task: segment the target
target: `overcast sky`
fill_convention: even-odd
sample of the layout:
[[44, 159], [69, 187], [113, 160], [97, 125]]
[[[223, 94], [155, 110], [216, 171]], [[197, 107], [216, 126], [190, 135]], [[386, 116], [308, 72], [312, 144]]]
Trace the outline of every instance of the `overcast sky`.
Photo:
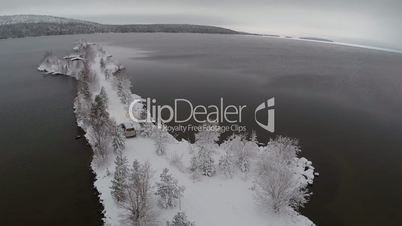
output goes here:
[[42, 14], [78, 18], [104, 23], [120, 24], [125, 23], [185, 23], [202, 24], [223, 26], [243, 31], [271, 34], [306, 36], [317, 36], [341, 41], [385, 47], [402, 49], [402, 0], [275, 0], [143, 0], [18, 0], [0, 0], [0, 15], [23, 14]]

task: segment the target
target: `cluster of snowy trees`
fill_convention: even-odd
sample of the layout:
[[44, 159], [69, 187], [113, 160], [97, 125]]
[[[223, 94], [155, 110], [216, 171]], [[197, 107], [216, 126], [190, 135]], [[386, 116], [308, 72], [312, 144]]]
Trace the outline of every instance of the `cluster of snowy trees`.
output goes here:
[[227, 176], [231, 177], [237, 169], [244, 173], [249, 172], [250, 168], [251, 162], [255, 157], [258, 152], [259, 148], [256, 142], [252, 140], [248, 140], [245, 135], [232, 135], [220, 146], [225, 150], [225, 154], [221, 157], [219, 161], [219, 165], [221, 169]]
[[[105, 89], [101, 86], [99, 94], [93, 96], [93, 90], [97, 89], [96, 85], [98, 85], [95, 77], [88, 68], [89, 68], [88, 62], [86, 62], [78, 77], [78, 93], [74, 104], [77, 120], [80, 126], [86, 130], [88, 135], [88, 139], [93, 148], [94, 154], [94, 158], [100, 163], [107, 159], [112, 152], [117, 153], [123, 150], [125, 146], [125, 139], [124, 132], [110, 116], [107, 109], [108, 107], [108, 98]], [[87, 45], [80, 45], [80, 50], [87, 57], [88, 61], [94, 58], [93, 54], [90, 50]]]
[[[166, 209], [175, 207], [177, 205], [177, 201], [183, 196], [184, 186], [180, 186], [176, 180], [166, 167], [160, 175], [160, 181], [155, 184], [156, 190], [154, 193], [151, 181], [153, 172], [152, 171], [149, 162], [141, 163], [135, 159], [130, 169], [129, 167], [127, 158], [123, 156], [122, 152], [118, 152], [115, 161], [115, 169], [111, 189], [111, 193], [114, 199], [119, 206], [126, 210], [127, 214], [125, 219], [128, 224], [142, 226], [154, 225], [156, 221], [153, 206], [153, 198], [157, 198], [161, 208]], [[172, 220], [167, 222], [167, 225], [175, 226], [188, 225], [194, 226], [194, 223], [188, 221], [185, 214], [183, 212], [179, 212]]]
[[106, 160], [112, 151], [116, 153], [124, 149], [125, 145], [125, 137], [121, 128], [117, 125], [115, 121], [111, 119], [107, 110], [108, 99], [104, 89], [102, 87], [99, 94], [95, 96], [95, 98], [91, 105], [89, 117], [89, 135], [90, 139], [96, 159], [101, 160]]
[[[195, 153], [191, 160], [191, 170], [196, 179], [201, 175], [210, 177], [215, 175], [218, 169], [219, 170], [228, 177], [232, 177], [237, 170], [238, 170], [244, 173], [248, 172], [250, 167], [250, 162], [256, 155], [259, 149], [256, 141], [247, 139], [246, 135], [238, 134], [234, 134], [227, 139], [220, 145], [216, 144], [219, 140], [220, 134], [219, 130], [203, 130], [195, 135], [195, 141], [194, 145]], [[214, 156], [220, 151], [224, 150], [224, 154], [220, 157], [217, 165], [216, 165]]]
[[[258, 147], [257, 140], [254, 132], [248, 139], [246, 135], [238, 134], [234, 134], [224, 141], [220, 145], [216, 144], [220, 136], [219, 131], [204, 130], [196, 134], [194, 146], [196, 151], [192, 156], [190, 169], [196, 179], [202, 176], [214, 176], [218, 171], [229, 178], [233, 177], [237, 172], [248, 173], [254, 176], [255, 182], [253, 187], [258, 201], [264, 204], [265, 208], [278, 212], [290, 208], [297, 210], [305, 204], [311, 194], [308, 190], [308, 183], [302, 174], [305, 169], [299, 170], [297, 154], [301, 151], [297, 140], [280, 136], [270, 140], [265, 147]], [[216, 165], [215, 161], [219, 156], [219, 160]], [[223, 151], [223, 154], [218, 154]]]
[[219, 141], [220, 134], [219, 130], [214, 129], [214, 125], [206, 125], [204, 130], [199, 131], [195, 136], [194, 149], [195, 153], [191, 160], [191, 165], [190, 169], [192, 172], [194, 180], [202, 176], [207, 176], [211, 177], [215, 175], [216, 171], [215, 160], [213, 156], [215, 153], [218, 146], [217, 142]]
[[[94, 158], [100, 163], [107, 159], [112, 152], [117, 153], [123, 150], [125, 146], [125, 139], [124, 132], [110, 116], [108, 112], [108, 97], [104, 88], [99, 84], [98, 77], [103, 75], [95, 75], [90, 69], [90, 65], [94, 63], [100, 53], [104, 56], [107, 54], [99, 47], [95, 48], [91, 48], [93, 45], [81, 40], [74, 49], [74, 54], [82, 58], [82, 67], [76, 69], [79, 71], [77, 77], [78, 81], [78, 93], [74, 103], [75, 111], [78, 123], [87, 133], [87, 137], [93, 148], [94, 154]], [[100, 57], [99, 63], [104, 74], [110, 73], [114, 75], [111, 70], [106, 67], [110, 63], [107, 57]], [[128, 80], [128, 90], [131, 85]], [[117, 77], [113, 80], [119, 80]], [[47, 58], [50, 54], [46, 54]], [[124, 91], [127, 93], [132, 91]]]
[[78, 90], [77, 96], [74, 103], [75, 113], [78, 122], [82, 124], [79, 126], [81, 126], [85, 127], [89, 125], [89, 121], [90, 117], [89, 117], [92, 101], [92, 93], [90, 92], [89, 83], [89, 74], [84, 71], [82, 71], [80, 77], [79, 75]]
[[112, 195], [118, 205], [127, 211], [126, 220], [129, 225], [151, 225], [154, 220], [152, 205], [151, 179], [152, 175], [150, 164], [146, 163], [141, 164], [138, 160], [134, 161], [130, 169], [127, 160], [120, 151], [116, 156], [114, 177], [112, 181], [111, 192]]
[[99, 94], [95, 96], [94, 102], [92, 103], [90, 113], [90, 125], [91, 131], [89, 134], [91, 138], [92, 146], [96, 157], [100, 157], [104, 160], [107, 156], [108, 152], [108, 145], [110, 144], [111, 140], [112, 121], [111, 120], [107, 108], [108, 101], [107, 96], [104, 89], [102, 88]]
[[126, 71], [119, 71], [119, 72], [115, 74], [114, 85], [117, 91], [118, 97], [119, 95], [121, 102], [128, 107], [133, 100], [131, 89], [132, 84], [127, 75], [125, 72]]
[[270, 140], [268, 144], [259, 154], [256, 164], [256, 173], [255, 188], [257, 199], [266, 206], [273, 209], [275, 212], [279, 212], [289, 207], [290, 207], [296, 210], [300, 207], [303, 207], [311, 194], [307, 188], [308, 183], [303, 182], [295, 171], [297, 163], [297, 155], [300, 151], [297, 140], [281, 136]]

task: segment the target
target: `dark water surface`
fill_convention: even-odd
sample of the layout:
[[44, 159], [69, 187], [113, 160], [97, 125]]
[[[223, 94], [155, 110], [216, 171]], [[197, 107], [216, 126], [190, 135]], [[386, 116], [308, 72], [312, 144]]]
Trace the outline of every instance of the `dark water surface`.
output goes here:
[[57, 77], [43, 76], [35, 70], [45, 51], [51, 49], [57, 54], [63, 54], [70, 49], [74, 39], [60, 37], [33, 38], [10, 40], [0, 40], [0, 145], [0, 225], [47, 225], [51, 226], [58, 225], [102, 225], [102, 208], [93, 185], [94, 176], [90, 171], [91, 151], [84, 141], [74, 139], [79, 132], [76, 126], [72, 106], [76, 91], [76, 84], [74, 79], [66, 77]]
[[251, 109], [272, 96], [276, 97], [276, 134], [271, 134], [255, 126], [252, 110], [248, 112], [244, 120], [249, 129], [256, 128], [261, 142], [279, 134], [299, 138], [303, 155], [313, 162], [320, 174], [312, 188], [314, 194], [310, 202], [302, 212], [319, 225], [349, 226], [384, 225], [391, 226], [402, 225], [401, 211], [402, 193], [402, 114], [402, 55], [392, 53], [319, 43], [261, 37], [224, 35], [180, 34], [102, 34], [31, 38], [11, 40], [0, 40], [0, 93], [1, 138], [0, 167], [0, 212], [5, 225], [36, 223], [43, 225], [100, 225], [101, 209], [92, 186], [93, 177], [89, 170], [90, 152], [83, 141], [73, 139], [77, 132], [71, 105], [75, 94], [75, 82], [70, 78], [42, 76], [34, 70], [45, 50], [51, 49], [58, 54], [66, 53], [72, 46], [73, 41], [83, 37], [89, 40], [108, 44], [110, 49], [126, 67], [134, 86], [134, 92], [144, 97], [154, 97], [162, 104], [172, 104], [175, 98], [187, 98], [195, 104], [217, 104], [221, 96], [227, 104], [246, 105]]
[[187, 98], [195, 104], [218, 104], [221, 96], [227, 104], [246, 105], [251, 109], [271, 97], [276, 97], [276, 134], [270, 134], [256, 126], [253, 120], [253, 111], [247, 112], [246, 126], [257, 129], [259, 141], [265, 141], [269, 138], [278, 134], [298, 138], [302, 147], [302, 155], [313, 161], [320, 174], [312, 188], [314, 195], [302, 213], [319, 225], [348, 226], [375, 226], [382, 225], [393, 226], [402, 225], [401, 209], [402, 195], [402, 95], [402, 55], [398, 54], [329, 44], [259, 37], [239, 36], [157, 34], [137, 34], [117, 37], [108, 43], [113, 46], [135, 48], [131, 52], [121, 48], [111, 48], [125, 65], [134, 83], [134, 91], [144, 97], [154, 97], [162, 104], [173, 104], [173, 98]]

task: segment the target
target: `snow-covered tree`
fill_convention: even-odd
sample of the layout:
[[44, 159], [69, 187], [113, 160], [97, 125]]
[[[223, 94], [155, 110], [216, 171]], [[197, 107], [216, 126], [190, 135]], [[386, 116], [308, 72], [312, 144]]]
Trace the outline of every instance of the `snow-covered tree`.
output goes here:
[[224, 155], [220, 158], [218, 166], [219, 166], [219, 168], [225, 175], [226, 176], [230, 178], [234, 175], [236, 164], [236, 160], [234, 155], [232, 151], [230, 150], [226, 150]]
[[100, 60], [100, 66], [102, 70], [105, 70], [106, 64], [104, 59], [102, 57]]
[[244, 172], [248, 172], [250, 167], [250, 161], [256, 153], [258, 148], [258, 147], [255, 142], [249, 141], [243, 136], [241, 135], [232, 135], [229, 139], [222, 144], [222, 146], [225, 150], [230, 151], [234, 154], [236, 160], [236, 164], [241, 171]]
[[121, 102], [126, 105], [129, 105], [133, 100], [131, 89], [132, 84], [127, 75], [123, 72], [118, 72], [120, 73], [116, 73], [115, 80], [114, 79], [115, 84], [114, 84], [117, 89], [117, 93], [120, 98]]
[[110, 142], [111, 136], [111, 123], [110, 119], [109, 114], [106, 109], [107, 107], [107, 97], [103, 89], [102, 89], [101, 93], [95, 97], [94, 103], [93, 101], [90, 114], [91, 124], [92, 131], [89, 133], [91, 137], [91, 141], [93, 144], [94, 150], [96, 157], [101, 157], [101, 159], [105, 159], [108, 154], [107, 150]]
[[153, 211], [152, 206], [152, 201], [151, 180], [152, 174], [150, 164], [146, 162], [147, 163], [142, 164], [136, 160], [135, 160], [129, 174], [128, 181], [128, 185], [126, 191], [126, 199], [120, 204], [127, 212], [126, 220], [128, 221], [128, 224], [138, 226], [148, 226], [153, 224], [155, 220]]
[[79, 91], [82, 95], [85, 101], [90, 102], [91, 102], [92, 98], [92, 95], [89, 89], [89, 85], [87, 80], [89, 79], [88, 76], [89, 75], [83, 74], [82, 76], [83, 80], [80, 81], [79, 86]]
[[160, 182], [156, 183], [157, 190], [155, 194], [159, 197], [159, 203], [162, 208], [168, 208], [175, 207], [176, 205], [176, 200], [180, 198], [185, 189], [184, 185], [179, 187], [177, 179], [175, 179], [170, 173], [169, 175], [169, 171], [166, 167], [161, 174], [160, 177]]
[[167, 226], [195, 226], [195, 223], [188, 220], [186, 214], [183, 212], [179, 212], [173, 217], [172, 221], [167, 221]]
[[195, 143], [193, 143], [201, 149], [207, 149], [214, 152], [218, 145], [217, 143], [219, 140], [220, 135], [220, 131], [217, 125], [211, 124], [205, 124], [204, 126], [203, 124], [203, 129], [199, 131], [199, 132], [195, 134]]
[[123, 129], [114, 122], [113, 124], [112, 137], [112, 144], [114, 152], [114, 153], [118, 153], [125, 149], [125, 145], [126, 137], [125, 137]]
[[89, 86], [87, 82], [85, 81], [81, 81], [81, 79], [78, 83], [78, 91], [76, 99], [75, 97], [74, 105], [76, 116], [78, 121], [82, 123], [82, 126], [87, 127], [90, 123], [90, 112], [92, 100], [92, 96], [89, 90]]
[[120, 203], [126, 199], [127, 180], [128, 178], [129, 171], [128, 166], [128, 162], [127, 158], [123, 155], [121, 151], [119, 151], [116, 156], [115, 163], [114, 179], [112, 180], [111, 193], [116, 202]]
[[155, 127], [153, 131], [152, 136], [155, 142], [156, 148], [156, 153], [159, 155], [164, 155], [166, 152], [166, 146], [170, 140], [170, 136], [168, 132], [162, 130]]
[[143, 123], [142, 126], [142, 130], [140, 131], [141, 135], [141, 136], [146, 137], [152, 137], [153, 133], [155, 129], [155, 125], [151, 123]]
[[[91, 64], [88, 61], [90, 60], [86, 60], [83, 64], [83, 67], [81, 72], [81, 76], [79, 76], [80, 81], [87, 82], [87, 84], [92, 86], [95, 87], [98, 83], [98, 76], [89, 68], [91, 68]], [[85, 58], [88, 59], [90, 58]], [[89, 49], [88, 47], [87, 49]], [[85, 52], [87, 52], [86, 50]]]
[[248, 139], [252, 142], [255, 142], [257, 144], [258, 143], [258, 139], [257, 135], [256, 130], [253, 129], [250, 135], [250, 139]]
[[191, 160], [191, 165], [190, 169], [193, 173], [193, 177], [196, 178], [201, 175], [208, 176], [212, 176], [216, 173], [215, 160], [214, 161], [213, 156], [218, 146], [217, 141], [219, 141], [220, 131], [216, 124], [204, 124], [202, 130], [195, 134], [195, 142], [193, 147], [196, 152]]
[[101, 101], [105, 104], [104, 105], [106, 111], [108, 104], [108, 98], [105, 90], [104, 87], [102, 87], [98, 96], [103, 100]]
[[212, 176], [216, 174], [215, 162], [212, 156], [213, 152], [210, 150], [206, 148], [202, 148], [192, 157], [191, 161], [191, 165], [190, 169], [193, 173], [194, 178], [198, 177], [198, 175], [202, 175], [211, 177]]
[[297, 167], [296, 168], [297, 162], [296, 154], [300, 151], [297, 140], [284, 137], [278, 137], [275, 139], [270, 141], [264, 151], [260, 155], [256, 164], [256, 189], [255, 189], [258, 200], [265, 204], [276, 212], [279, 212], [289, 207], [296, 209], [303, 206], [308, 200], [310, 194], [307, 189], [307, 184], [302, 182], [298, 176]]
[[183, 158], [184, 154], [183, 153], [179, 154], [179, 153], [175, 151], [176, 152], [172, 152], [169, 157], [169, 163], [177, 169], [182, 172], [185, 172], [185, 167], [183, 163]]
[[106, 93], [105, 92], [104, 88], [102, 88], [100, 93], [96, 96], [93, 104], [91, 110], [91, 115], [92, 123], [95, 125], [103, 125], [105, 121], [109, 120], [109, 114], [107, 111], [107, 106], [108, 102]]

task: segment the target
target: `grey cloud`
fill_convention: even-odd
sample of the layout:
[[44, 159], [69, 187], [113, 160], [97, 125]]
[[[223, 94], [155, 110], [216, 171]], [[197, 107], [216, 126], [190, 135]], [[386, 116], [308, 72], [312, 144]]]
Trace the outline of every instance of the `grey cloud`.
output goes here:
[[92, 20], [104, 23], [186, 23], [218, 25], [252, 32], [269, 33], [288, 35], [301, 35], [318, 36], [335, 39], [341, 41], [345, 40], [357, 43], [368, 44], [373, 43], [384, 46], [402, 49], [402, 17], [401, 13], [402, 7], [402, 1], [398, 0], [284, 0], [201, 0], [72, 0], [65, 1], [57, 0], [0, 0], [0, 14], [44, 14]]

